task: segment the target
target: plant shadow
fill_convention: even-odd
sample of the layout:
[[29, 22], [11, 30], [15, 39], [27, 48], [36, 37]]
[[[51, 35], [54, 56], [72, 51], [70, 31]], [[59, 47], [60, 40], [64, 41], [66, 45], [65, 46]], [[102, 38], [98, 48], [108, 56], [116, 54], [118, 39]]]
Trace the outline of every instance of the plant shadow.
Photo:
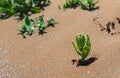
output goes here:
[[2, 14], [0, 14], [0, 19], [4, 19], [4, 15]]
[[44, 11], [46, 9], [44, 8], [50, 5], [48, 4], [43, 4], [39, 5], [42, 10]]
[[23, 20], [25, 16], [20, 17], [19, 15], [17, 18], [14, 19], [18, 21], [18, 22]]
[[72, 61], [73, 65], [76, 63], [76, 67], [83, 66], [87, 66], [91, 64], [97, 60], [97, 58], [96, 57], [92, 57], [88, 59], [87, 59], [84, 61], [80, 59], [78, 60], [73, 59]]
[[101, 9], [100, 8], [100, 6], [96, 6], [98, 7], [95, 7], [91, 9], [87, 9], [87, 10], [92, 12], [93, 11]]
[[48, 27], [49, 27], [52, 26], [50, 27], [55, 27], [56, 22], [55, 24], [48, 24], [47, 28]]
[[[39, 35], [43, 35], [47, 33], [46, 31], [42, 30], [38, 32]], [[56, 21], [54, 24], [50, 24], [45, 28], [51, 27], [49, 26], [54, 27], [56, 26], [54, 25], [58, 23]]]
[[55, 27], [55, 25], [53, 24], [49, 24], [48, 27], [51, 27], [49, 26]]
[[47, 33], [48, 32], [46, 32], [42, 30], [43, 31], [39, 31], [38, 33], [39, 35], [43, 35]]
[[75, 9], [80, 6], [77, 5], [73, 5], [72, 7], [69, 7]]
[[9, 18], [13, 15], [7, 16], [5, 14], [5, 13], [1, 13], [0, 16], [0, 20], [4, 20]]
[[17, 34], [20, 35], [23, 37], [24, 40], [27, 36], [31, 36], [30, 37], [32, 36], [34, 32], [33, 32], [29, 34], [27, 32], [27, 34], [24, 32], [21, 31]]
[[26, 15], [29, 16], [30, 16], [34, 13], [29, 13], [31, 14], [21, 15], [23, 16], [19, 15], [15, 15], [13, 16], [18, 17], [14, 19], [18, 21], [18, 22], [23, 20]]
[[[48, 33], [47, 32], [43, 30], [42, 30], [38, 32], [39, 35], [43, 35]], [[51, 27], [49, 26], [54, 27], [56, 26], [54, 25], [58, 23], [56, 21], [54, 24], [50, 24], [45, 28]]]

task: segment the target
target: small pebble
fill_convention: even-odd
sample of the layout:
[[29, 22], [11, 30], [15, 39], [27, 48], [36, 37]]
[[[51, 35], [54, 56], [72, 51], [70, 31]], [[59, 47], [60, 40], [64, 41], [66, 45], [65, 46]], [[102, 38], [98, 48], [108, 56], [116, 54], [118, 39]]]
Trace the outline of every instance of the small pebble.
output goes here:
[[90, 72], [91, 71], [87, 71], [88, 75]]

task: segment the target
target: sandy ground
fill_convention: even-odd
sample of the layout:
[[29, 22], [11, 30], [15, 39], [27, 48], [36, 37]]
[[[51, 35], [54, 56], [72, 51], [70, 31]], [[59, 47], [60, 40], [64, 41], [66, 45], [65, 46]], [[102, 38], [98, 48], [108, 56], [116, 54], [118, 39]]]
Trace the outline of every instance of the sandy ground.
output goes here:
[[[120, 24], [117, 24], [116, 17], [120, 17], [120, 0], [100, 0], [100, 2], [96, 5], [101, 7], [99, 8], [101, 9], [90, 12], [81, 10], [79, 7], [75, 9], [67, 9], [66, 11], [60, 10], [56, 6], [61, 5], [66, 1], [64, 0], [54, 0], [51, 4], [51, 5], [45, 8], [45, 11], [41, 12], [42, 13], [32, 15], [31, 18], [34, 18], [43, 14], [45, 15], [45, 18], [49, 17], [54, 16], [57, 22], [54, 27], [50, 27], [45, 30], [47, 33], [39, 36], [37, 33], [33, 34], [30, 38], [29, 36], [25, 39], [24, 39], [19, 35], [17, 35], [18, 33], [17, 29], [19, 24], [23, 23], [23, 21], [18, 22], [15, 18], [15, 17], [10, 18], [6, 20], [0, 20], [0, 34], [1, 32], [0, 39], [0, 78], [120, 78], [120, 34], [115, 35], [111, 35], [109, 34], [105, 31], [100, 31], [100, 28], [98, 24], [97, 26], [93, 20], [94, 18], [99, 17], [99, 19], [98, 19], [103, 26], [109, 21], [115, 21], [116, 27], [117, 29], [112, 32], [116, 32], [120, 31]], [[90, 55], [87, 57], [96, 57], [99, 59], [94, 62], [88, 66], [81, 66], [77, 67], [73, 65], [72, 64], [71, 60], [74, 59], [79, 59], [79, 56], [76, 54], [71, 42], [73, 39], [75, 42], [75, 36], [80, 33], [86, 34], [90, 34], [89, 35], [91, 39], [92, 47]]]

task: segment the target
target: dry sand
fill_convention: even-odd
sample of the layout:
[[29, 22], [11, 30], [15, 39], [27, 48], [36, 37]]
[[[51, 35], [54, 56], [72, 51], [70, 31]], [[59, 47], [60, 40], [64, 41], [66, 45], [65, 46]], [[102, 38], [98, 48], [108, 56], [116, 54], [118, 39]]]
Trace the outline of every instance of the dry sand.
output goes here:
[[[34, 18], [43, 14], [45, 15], [45, 18], [49, 17], [54, 16], [57, 22], [54, 27], [50, 27], [45, 30], [47, 33], [39, 36], [37, 33], [33, 34], [30, 38], [29, 36], [25, 39], [24, 39], [19, 35], [17, 35], [18, 33], [17, 29], [19, 24], [23, 23], [24, 20], [23, 20], [19, 22], [13, 17], [6, 20], [0, 20], [0, 34], [1, 32], [0, 39], [0, 78], [120, 78], [120, 34], [115, 35], [111, 35], [109, 34], [105, 31], [100, 31], [100, 28], [98, 24], [97, 26], [93, 20], [94, 18], [99, 17], [99, 19], [98, 19], [103, 26], [109, 21], [115, 21], [117, 29], [112, 32], [116, 32], [120, 31], [120, 24], [117, 24], [116, 17], [120, 17], [120, 0], [100, 0], [100, 2], [96, 5], [101, 7], [99, 8], [101, 9], [90, 12], [81, 10], [80, 7], [79, 7], [75, 9], [67, 9], [66, 11], [60, 10], [56, 6], [61, 5], [66, 1], [64, 0], [53, 0], [55, 1], [51, 3], [51, 5], [45, 8], [45, 11], [41, 12], [42, 13], [32, 15], [31, 18]], [[71, 39], [75, 41], [75, 36], [80, 33], [86, 34], [90, 34], [89, 35], [91, 39], [92, 47], [90, 55], [87, 57], [96, 57], [99, 59], [94, 62], [88, 66], [81, 66], [77, 67], [73, 65], [72, 64], [71, 60], [74, 59], [79, 59], [79, 56], [76, 54], [74, 49], [71, 43]]]

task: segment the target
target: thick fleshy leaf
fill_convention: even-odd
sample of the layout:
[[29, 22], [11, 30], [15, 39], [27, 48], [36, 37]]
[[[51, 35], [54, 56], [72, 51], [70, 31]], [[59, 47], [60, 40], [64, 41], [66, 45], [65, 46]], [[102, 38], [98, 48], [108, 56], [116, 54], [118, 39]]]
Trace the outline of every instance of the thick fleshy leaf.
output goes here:
[[33, 13], [38, 13], [42, 10], [38, 7], [33, 7], [32, 10]]
[[81, 35], [76, 36], [76, 40], [77, 46], [80, 51], [82, 51], [83, 48], [85, 44], [85, 39], [84, 35], [80, 34]]
[[30, 20], [27, 15], [25, 18], [25, 24], [29, 26], [30, 24]]
[[86, 38], [84, 35], [80, 34], [76, 36], [76, 44], [78, 45], [75, 45], [72, 41], [73, 46], [75, 49], [77, 53], [77, 54], [81, 56], [82, 60], [86, 60], [85, 59], [88, 55], [91, 49], [91, 45], [89, 36], [87, 34]]
[[26, 31], [28, 32], [32, 32], [34, 30], [34, 26], [32, 25], [27, 26], [29, 25], [25, 25], [26, 27]]
[[77, 50], [79, 49], [75, 46], [74, 42], [72, 42], [74, 49], [75, 47], [76, 53], [80, 56], [83, 54], [79, 51], [81, 50]]
[[63, 6], [64, 10], [69, 7], [69, 6], [66, 2]]
[[36, 7], [34, 6], [36, 5], [34, 0], [30, 0], [30, 2], [29, 2], [32, 7]]
[[31, 23], [30, 19], [29, 19], [27, 15], [25, 18], [25, 23], [26, 31], [29, 32], [33, 31], [34, 29], [34, 27]]
[[25, 24], [22, 24], [19, 26], [20, 30], [26, 29], [25, 28]]
[[45, 24], [41, 25], [41, 30], [44, 30], [47, 26], [48, 25]]
[[81, 1], [79, 1], [79, 4], [83, 10], [84, 10], [88, 9], [86, 5]]
[[90, 51], [91, 47], [90, 39], [88, 35], [86, 37], [85, 46], [83, 47], [82, 56], [83, 61], [88, 55]]
[[88, 46], [86, 46], [83, 48], [82, 57], [83, 61], [88, 55], [90, 51], [90, 47], [89, 49]]
[[55, 21], [54, 17], [50, 17], [52, 18], [48, 18], [47, 21], [49, 25], [52, 24], [56, 23], [55, 22]]

